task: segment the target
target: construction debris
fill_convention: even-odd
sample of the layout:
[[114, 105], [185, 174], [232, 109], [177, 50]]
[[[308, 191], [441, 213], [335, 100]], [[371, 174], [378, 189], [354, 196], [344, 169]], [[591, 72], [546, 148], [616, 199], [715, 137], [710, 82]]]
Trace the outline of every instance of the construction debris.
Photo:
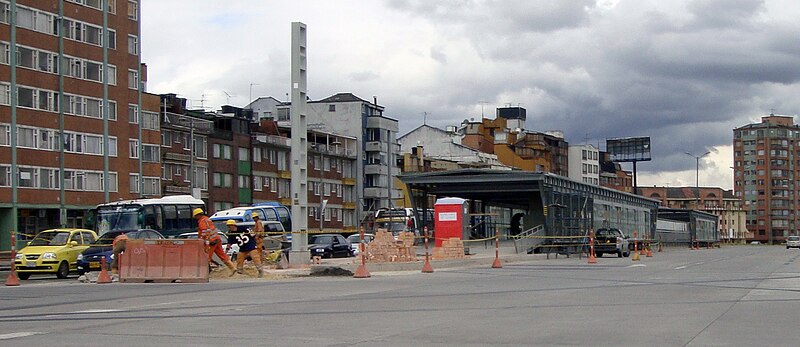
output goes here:
[[410, 262], [417, 261], [416, 254], [416, 250], [414, 245], [415, 235], [411, 232], [402, 232], [396, 237], [385, 229], [378, 229], [372, 241], [366, 245], [366, 258], [367, 262]]
[[458, 238], [450, 238], [443, 241], [441, 247], [433, 247], [432, 257], [434, 260], [457, 259], [466, 259], [465, 253], [464, 244], [462, 240]]

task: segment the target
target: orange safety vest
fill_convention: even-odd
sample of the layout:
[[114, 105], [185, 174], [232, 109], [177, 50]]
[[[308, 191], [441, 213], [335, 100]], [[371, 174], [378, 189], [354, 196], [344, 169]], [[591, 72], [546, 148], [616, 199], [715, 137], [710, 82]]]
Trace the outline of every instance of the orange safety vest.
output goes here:
[[129, 239], [126, 234], [121, 234], [114, 238], [112, 242], [112, 248], [115, 248], [118, 241], [124, 240], [128, 240]]
[[219, 236], [213, 223], [208, 216], [202, 216], [198, 221], [198, 238], [209, 241]]

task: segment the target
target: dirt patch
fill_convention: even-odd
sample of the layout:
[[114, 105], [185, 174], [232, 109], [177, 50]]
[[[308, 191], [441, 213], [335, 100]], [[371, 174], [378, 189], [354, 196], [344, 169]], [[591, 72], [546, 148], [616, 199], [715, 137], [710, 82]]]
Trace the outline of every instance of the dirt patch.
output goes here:
[[277, 280], [290, 278], [290, 276], [278, 273], [276, 273], [274, 268], [264, 268], [264, 274], [263, 278], [258, 278], [258, 272], [254, 265], [245, 265], [242, 274], [237, 273], [230, 277], [230, 269], [223, 267], [213, 269], [209, 276], [210, 279], [221, 280], [236, 280], [249, 279], [272, 280]]

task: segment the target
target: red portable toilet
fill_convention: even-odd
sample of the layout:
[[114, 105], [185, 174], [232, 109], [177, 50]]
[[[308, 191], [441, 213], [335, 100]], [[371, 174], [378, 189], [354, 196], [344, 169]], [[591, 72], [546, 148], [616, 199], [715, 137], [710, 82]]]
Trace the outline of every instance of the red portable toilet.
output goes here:
[[435, 216], [434, 221], [435, 239], [435, 247], [441, 247], [443, 240], [451, 238], [469, 239], [469, 222], [467, 218], [468, 212], [468, 204], [467, 200], [460, 198], [440, 198], [435, 202], [434, 209]]

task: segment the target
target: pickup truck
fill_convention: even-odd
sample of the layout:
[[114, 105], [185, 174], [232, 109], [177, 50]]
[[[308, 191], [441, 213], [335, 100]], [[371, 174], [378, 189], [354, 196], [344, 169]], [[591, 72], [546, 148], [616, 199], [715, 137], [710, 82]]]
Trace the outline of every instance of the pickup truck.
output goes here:
[[597, 230], [595, 234], [594, 247], [595, 257], [601, 257], [607, 253], [616, 253], [618, 257], [628, 257], [630, 253], [628, 237], [623, 234], [619, 229], [613, 228], [602, 228]]

